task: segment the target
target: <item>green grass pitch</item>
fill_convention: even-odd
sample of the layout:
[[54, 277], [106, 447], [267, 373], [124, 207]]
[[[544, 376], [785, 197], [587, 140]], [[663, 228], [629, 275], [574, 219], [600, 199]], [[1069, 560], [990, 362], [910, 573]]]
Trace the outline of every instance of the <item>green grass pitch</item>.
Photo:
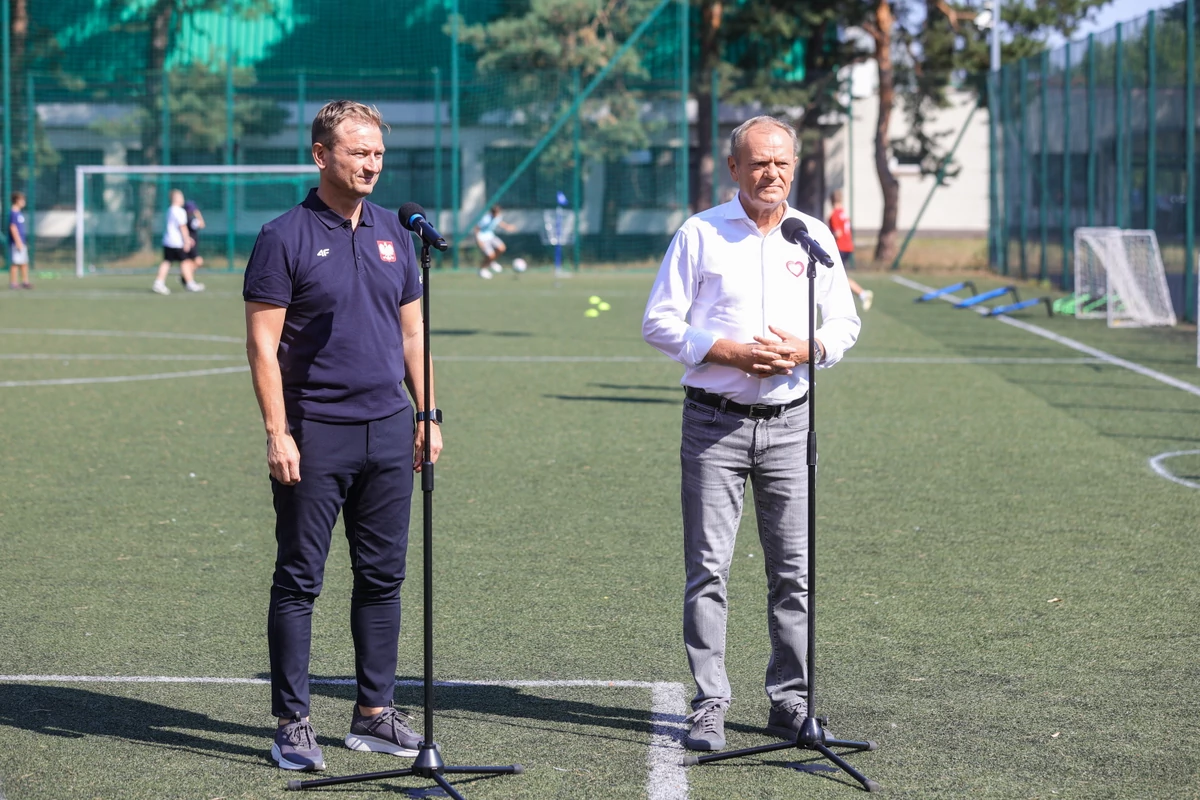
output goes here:
[[[1200, 397], [944, 302], [913, 305], [915, 291], [876, 274], [860, 276], [877, 297], [847, 361], [819, 375], [816, 412], [820, 440], [817, 704], [836, 736], [878, 740], [880, 750], [848, 758], [894, 798], [1200, 798], [1200, 660], [1200, 489], [1200, 426]], [[57, 798], [263, 798], [293, 796], [268, 758], [270, 716], [266, 672], [265, 613], [274, 549], [262, 427], [244, 363], [240, 275], [213, 274], [203, 295], [152, 296], [146, 276], [54, 280], [0, 296], [0, 391], [4, 412], [0, 454], [0, 675], [108, 677], [82, 682], [0, 679], [0, 798]], [[651, 273], [587, 273], [557, 282], [545, 272], [482, 281], [472, 273], [433, 273], [433, 339], [446, 448], [437, 470], [434, 514], [436, 677], [465, 683], [438, 689], [437, 737], [449, 764], [525, 764], [525, 775], [458, 782], [468, 798], [828, 798], [857, 796], [858, 786], [807, 753], [793, 751], [679, 770], [680, 751], [661, 747], [652, 683], [692, 692], [680, 631], [682, 568], [678, 494], [679, 368], [640, 342], [640, 322]], [[338, 531], [314, 625], [314, 720], [332, 775], [401, 768], [406, 762], [342, 748], [354, 692], [335, 681], [353, 675], [348, 623], [349, 567]], [[729, 663], [736, 698], [728, 719], [731, 747], [766, 743], [764, 574], [752, 514], [747, 513], [731, 575]], [[1034, 307], [1018, 318], [1197, 386], [1194, 331], [1118, 330], [1046, 315]], [[422, 521], [415, 503], [397, 698], [420, 718]], [[435, 796], [421, 780], [392, 780], [319, 791], [339, 798]], [[130, 676], [209, 677], [243, 682], [117, 683]], [[591, 294], [612, 304], [596, 318], [584, 317]]]

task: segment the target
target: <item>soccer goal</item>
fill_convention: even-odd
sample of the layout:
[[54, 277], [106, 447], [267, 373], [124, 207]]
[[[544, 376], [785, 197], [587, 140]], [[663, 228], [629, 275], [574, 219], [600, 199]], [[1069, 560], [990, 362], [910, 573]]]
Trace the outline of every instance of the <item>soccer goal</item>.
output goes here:
[[78, 165], [75, 170], [76, 198], [74, 220], [76, 274], [152, 267], [161, 259], [162, 241], [171, 191], [177, 189], [200, 210], [205, 226], [198, 236], [202, 256], [232, 263], [234, 247], [246, 248], [263, 224], [303, 200], [309, 187], [316, 185], [317, 168], [314, 164], [298, 165], [260, 165], [133, 166], [123, 165]]
[[1127, 230], [1116, 228], [1078, 228], [1075, 232], [1075, 314], [1077, 318], [1106, 318], [1110, 327], [1173, 326], [1177, 321], [1174, 311], [1156, 235], [1153, 230]]

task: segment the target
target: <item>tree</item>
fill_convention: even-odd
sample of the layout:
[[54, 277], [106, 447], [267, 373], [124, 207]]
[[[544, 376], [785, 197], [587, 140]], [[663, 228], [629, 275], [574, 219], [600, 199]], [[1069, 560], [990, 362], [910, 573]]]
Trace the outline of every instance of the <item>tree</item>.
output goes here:
[[[953, 164], [945, 164], [944, 140], [954, 132], [929, 129], [938, 110], [947, 107], [947, 89], [956, 84], [974, 89], [986, 105], [986, 82], [979, 79], [989, 70], [989, 30], [972, 24], [983, 5], [956, 4], [948, 0], [929, 0], [909, 5], [875, 0], [875, 19], [863, 27], [875, 42], [875, 59], [879, 67], [879, 112], [875, 140], [875, 162], [885, 203], [875, 255], [876, 262], [893, 261], [897, 248], [898, 184], [888, 165], [892, 152], [920, 164], [922, 174], [933, 174], [943, 167], [951, 177], [956, 171]], [[1051, 32], [1069, 38], [1088, 14], [1110, 0], [1039, 0], [1035, 3], [1007, 2], [1002, 5], [1002, 22], [1009, 34], [1002, 47], [1002, 60], [1009, 61], [1041, 54]], [[909, 131], [905, 137], [890, 139], [890, 122], [897, 98], [902, 98]]]
[[821, 217], [824, 206], [824, 140], [834, 127], [833, 121], [845, 111], [840, 95], [843, 70], [866, 57], [857, 43], [839, 35], [845, 27], [864, 24], [864, 5], [853, 0], [774, 0], [770, 3], [746, 3], [721, 26], [725, 51], [735, 70], [730, 80], [737, 86], [725, 96], [728, 102], [759, 105], [766, 111], [788, 120], [796, 127], [801, 143], [801, 158], [796, 182], [799, 206], [805, 211]]
[[[539, 141], [576, 99], [572, 91], [574, 75], [584, 87], [605, 69], [638, 26], [658, 4], [655, 0], [532, 0], [523, 14], [461, 27], [460, 40], [477, 52], [476, 72], [496, 91], [482, 95], [487, 107], [465, 108], [464, 115], [488, 113], [494, 120], [497, 109], [503, 109], [504, 123], [520, 133], [523, 141]], [[644, 113], [646, 100], [655, 89], [646, 62], [646, 53], [662, 52], [670, 46], [651, 29], [613, 65], [604, 82], [577, 110], [581, 129], [581, 170], [590, 158], [610, 162], [650, 146], [655, 132], [666, 128], [667, 123]], [[543, 150], [534, 168], [554, 177], [574, 167], [574, 139], [561, 131]], [[603, 228], [614, 229], [618, 212], [616, 197], [606, 192]]]

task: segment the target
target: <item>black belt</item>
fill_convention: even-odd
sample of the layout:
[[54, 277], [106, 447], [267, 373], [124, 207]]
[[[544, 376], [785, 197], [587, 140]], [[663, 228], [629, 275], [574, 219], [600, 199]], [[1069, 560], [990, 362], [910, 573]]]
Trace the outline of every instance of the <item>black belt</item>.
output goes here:
[[807, 393], [799, 398], [783, 405], [774, 405], [760, 404], [748, 405], [737, 403], [721, 396], [692, 387], [684, 387], [687, 398], [695, 402], [724, 411], [728, 411], [752, 418], [761, 419], [769, 419], [779, 416], [785, 411], [805, 403], [807, 399]]

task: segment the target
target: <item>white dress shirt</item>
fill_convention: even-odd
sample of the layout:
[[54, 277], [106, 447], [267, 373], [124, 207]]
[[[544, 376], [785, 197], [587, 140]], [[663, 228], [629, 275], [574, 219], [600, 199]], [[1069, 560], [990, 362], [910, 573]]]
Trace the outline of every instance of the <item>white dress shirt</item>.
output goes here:
[[[785, 241], [777, 225], [764, 235], [747, 215], [738, 197], [688, 218], [676, 234], [664, 258], [650, 294], [642, 326], [645, 342], [686, 367], [681, 384], [705, 390], [742, 404], [785, 404], [807, 393], [807, 365], [792, 370], [792, 374], [758, 378], [733, 367], [702, 362], [718, 338], [751, 344], [755, 335], [774, 337], [767, 326], [774, 325], [801, 339], [808, 339], [808, 257], [801, 247]], [[832, 233], [823, 222], [785, 206], [784, 219], [792, 217], [804, 220], [810, 234], [835, 260], [834, 268], [818, 267], [815, 285], [820, 324], [815, 337], [824, 345], [825, 357], [817, 366], [826, 368], [837, 362], [856, 341], [861, 324]]]

